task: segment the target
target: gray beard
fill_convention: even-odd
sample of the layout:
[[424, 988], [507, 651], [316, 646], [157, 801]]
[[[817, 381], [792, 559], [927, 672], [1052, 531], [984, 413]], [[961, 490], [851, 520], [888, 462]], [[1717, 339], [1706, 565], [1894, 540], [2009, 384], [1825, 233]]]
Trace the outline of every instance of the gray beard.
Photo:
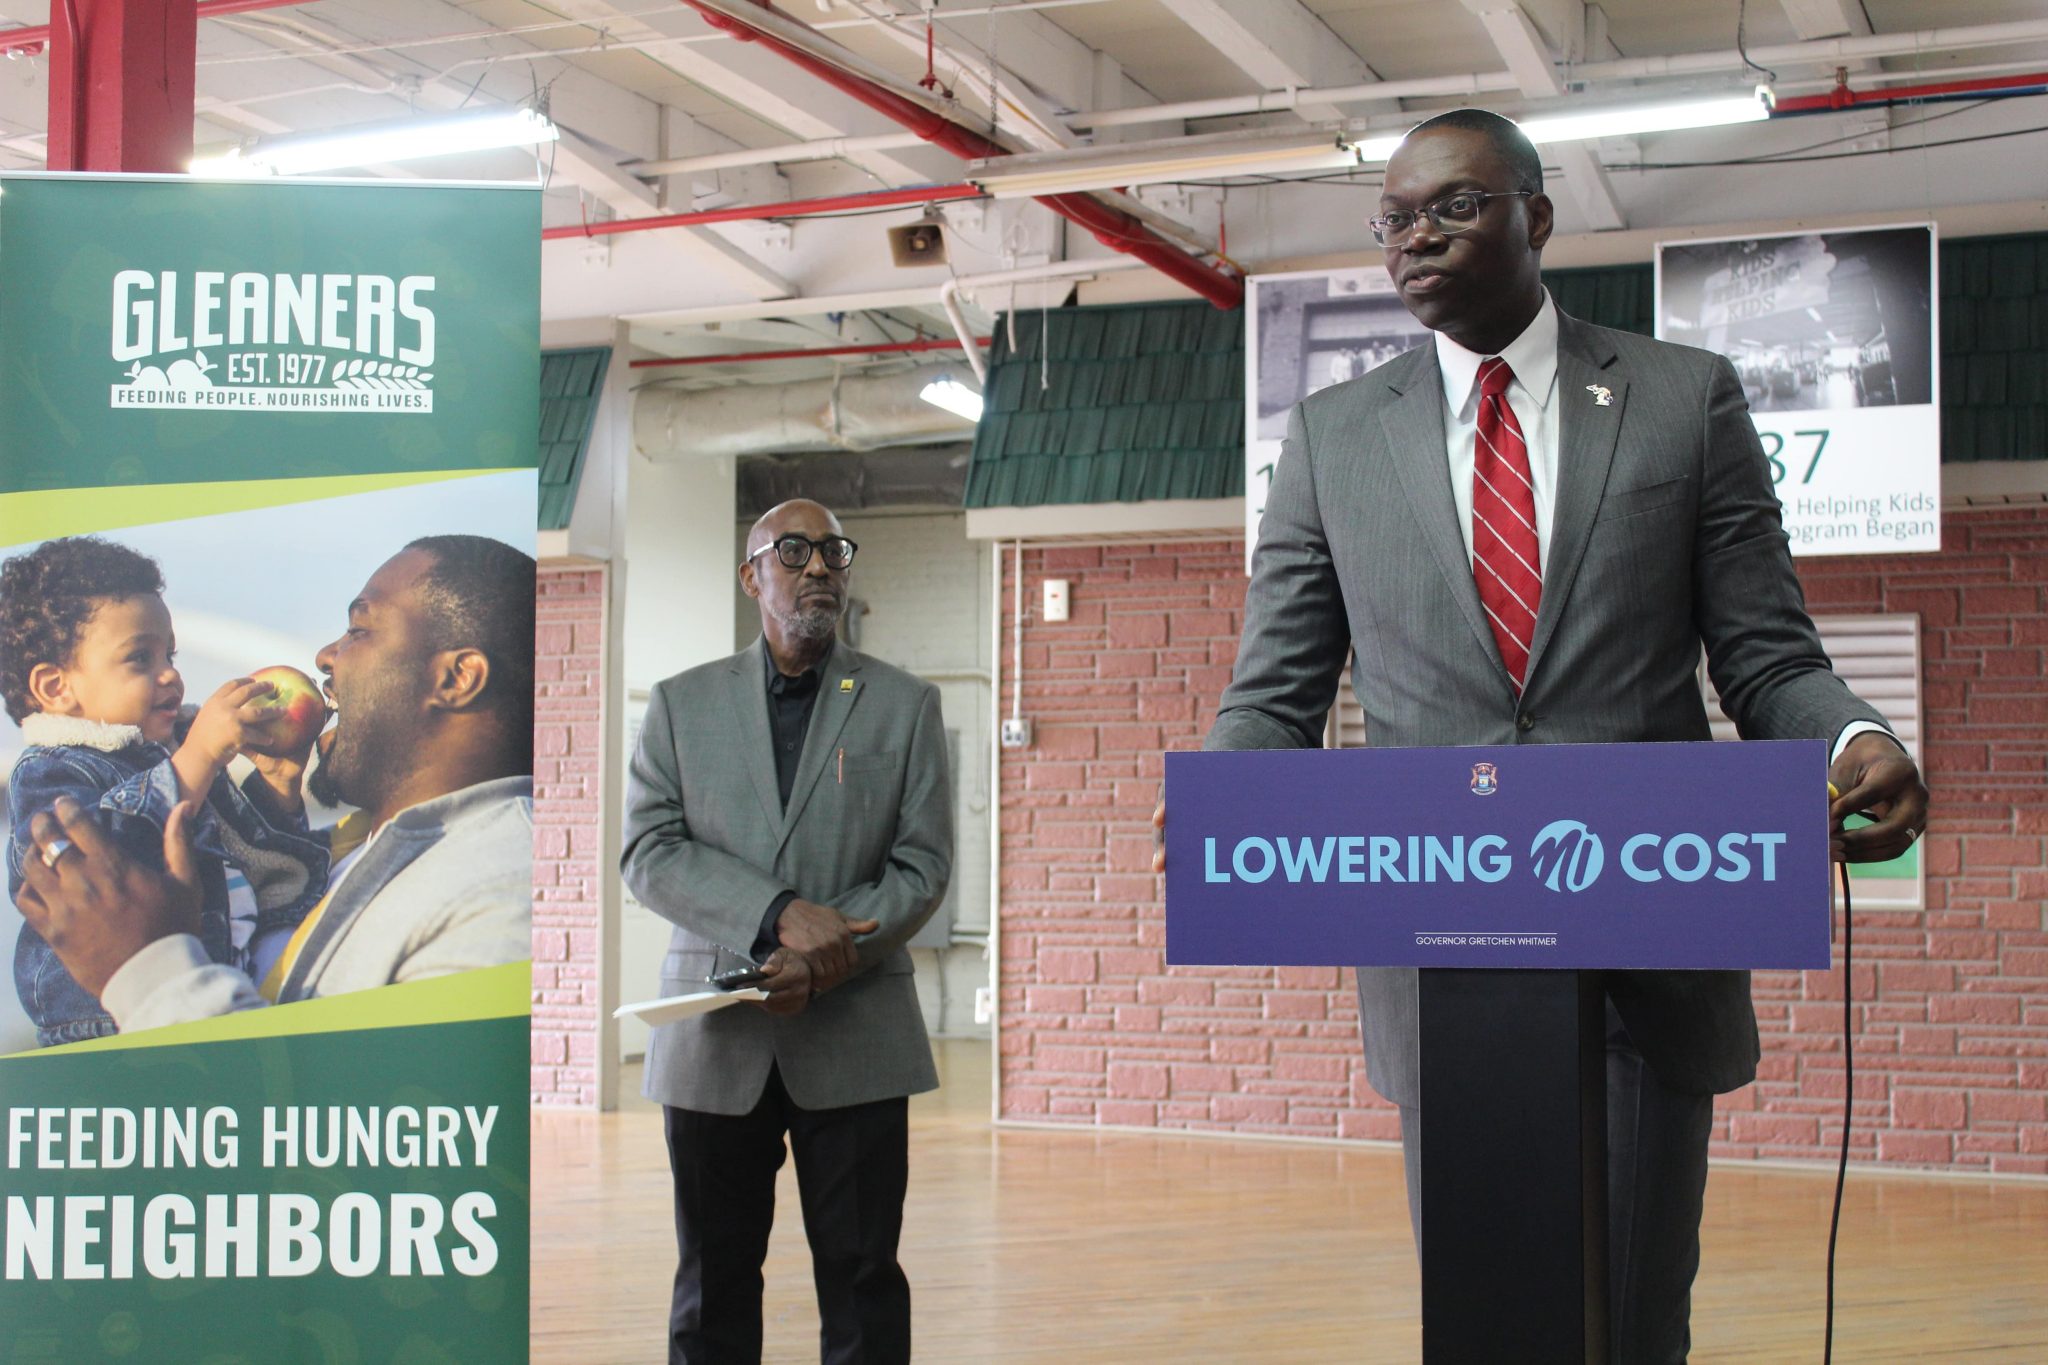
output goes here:
[[838, 612], [828, 608], [813, 608], [776, 614], [776, 619], [794, 639], [813, 644], [826, 640], [834, 634], [839, 616]]

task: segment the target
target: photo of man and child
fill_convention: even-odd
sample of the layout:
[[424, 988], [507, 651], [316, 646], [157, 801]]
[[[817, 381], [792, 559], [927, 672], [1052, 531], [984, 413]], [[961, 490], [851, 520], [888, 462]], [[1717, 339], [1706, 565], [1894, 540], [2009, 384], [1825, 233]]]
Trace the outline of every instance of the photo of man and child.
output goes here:
[[[17, 911], [11, 1001], [0, 1001], [0, 1055], [519, 961], [529, 956], [534, 578], [530, 479], [515, 472], [93, 534], [68, 535], [0, 551], [0, 740], [7, 775], [7, 922]], [[319, 564], [312, 573], [250, 573], [250, 564]]]

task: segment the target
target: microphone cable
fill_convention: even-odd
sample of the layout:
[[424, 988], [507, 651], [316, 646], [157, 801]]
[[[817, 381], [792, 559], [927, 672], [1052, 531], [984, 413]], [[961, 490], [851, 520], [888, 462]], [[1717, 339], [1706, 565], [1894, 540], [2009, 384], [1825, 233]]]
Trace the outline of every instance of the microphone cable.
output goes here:
[[1845, 1093], [1842, 1132], [1829, 1233], [1826, 1268], [1826, 1311], [1824, 1345], [1824, 1365], [1831, 1365], [1835, 1314], [1835, 1277], [1837, 1244], [1853, 1117], [1853, 917], [1848, 863], [1839, 864], [1843, 912], [1843, 1026], [1845, 1076]]

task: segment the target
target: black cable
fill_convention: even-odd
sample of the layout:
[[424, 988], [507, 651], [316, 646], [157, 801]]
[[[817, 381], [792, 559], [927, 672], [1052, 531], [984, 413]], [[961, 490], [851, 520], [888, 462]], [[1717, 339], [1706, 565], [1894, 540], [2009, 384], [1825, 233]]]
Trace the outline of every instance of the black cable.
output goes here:
[[[1757, 155], [1758, 164], [1769, 164], [1772, 160], [1794, 156], [1847, 142], [1853, 142], [1872, 136], [1868, 129], [1818, 142]], [[1984, 98], [1945, 111], [1892, 126], [1887, 131], [1891, 133], [1910, 131], [1940, 120], [1971, 112], [2000, 101]]]
[[1756, 71], [1766, 77], [1767, 83], [1775, 84], [1778, 78], [1776, 71], [1760, 66], [1747, 55], [1745, 41], [1746, 11], [1748, 0], [1739, 0], [1736, 30], [1736, 48], [1745, 68]]
[[1766, 159], [1758, 157], [1680, 162], [1609, 163], [1602, 169], [1613, 171], [1638, 170], [1678, 170], [1698, 168], [1787, 165], [1875, 156], [1903, 154], [2048, 132], [2048, 125], [1919, 144], [1910, 147], [1884, 148], [1807, 156]]
[[1835, 1311], [1835, 1273], [1837, 1244], [1853, 1117], [1853, 916], [1848, 865], [1844, 862], [1840, 867], [1843, 908], [1843, 1029], [1845, 1074], [1845, 1092], [1843, 1126], [1828, 1244], [1826, 1271], [1826, 1318], [1824, 1345], [1824, 1365], [1831, 1365]]

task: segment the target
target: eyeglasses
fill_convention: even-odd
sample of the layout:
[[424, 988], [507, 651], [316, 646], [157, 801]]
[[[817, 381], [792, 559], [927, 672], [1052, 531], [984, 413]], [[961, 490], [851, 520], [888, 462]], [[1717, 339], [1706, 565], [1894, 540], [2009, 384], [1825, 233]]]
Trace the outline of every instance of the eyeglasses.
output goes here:
[[1487, 202], [1493, 199], [1534, 195], [1536, 191], [1493, 192], [1461, 191], [1440, 198], [1424, 206], [1420, 212], [1397, 208], [1367, 220], [1377, 242], [1383, 246], [1396, 245], [1406, 240], [1412, 233], [1422, 216], [1426, 216], [1438, 232], [1447, 236], [1462, 233], [1475, 224]]
[[753, 552], [747, 557], [749, 562], [761, 555], [773, 551], [782, 565], [795, 571], [807, 565], [815, 549], [822, 552], [824, 564], [831, 570], [842, 571], [850, 567], [858, 547], [856, 543], [842, 536], [829, 536], [816, 541], [792, 532], [777, 538], [774, 542]]

